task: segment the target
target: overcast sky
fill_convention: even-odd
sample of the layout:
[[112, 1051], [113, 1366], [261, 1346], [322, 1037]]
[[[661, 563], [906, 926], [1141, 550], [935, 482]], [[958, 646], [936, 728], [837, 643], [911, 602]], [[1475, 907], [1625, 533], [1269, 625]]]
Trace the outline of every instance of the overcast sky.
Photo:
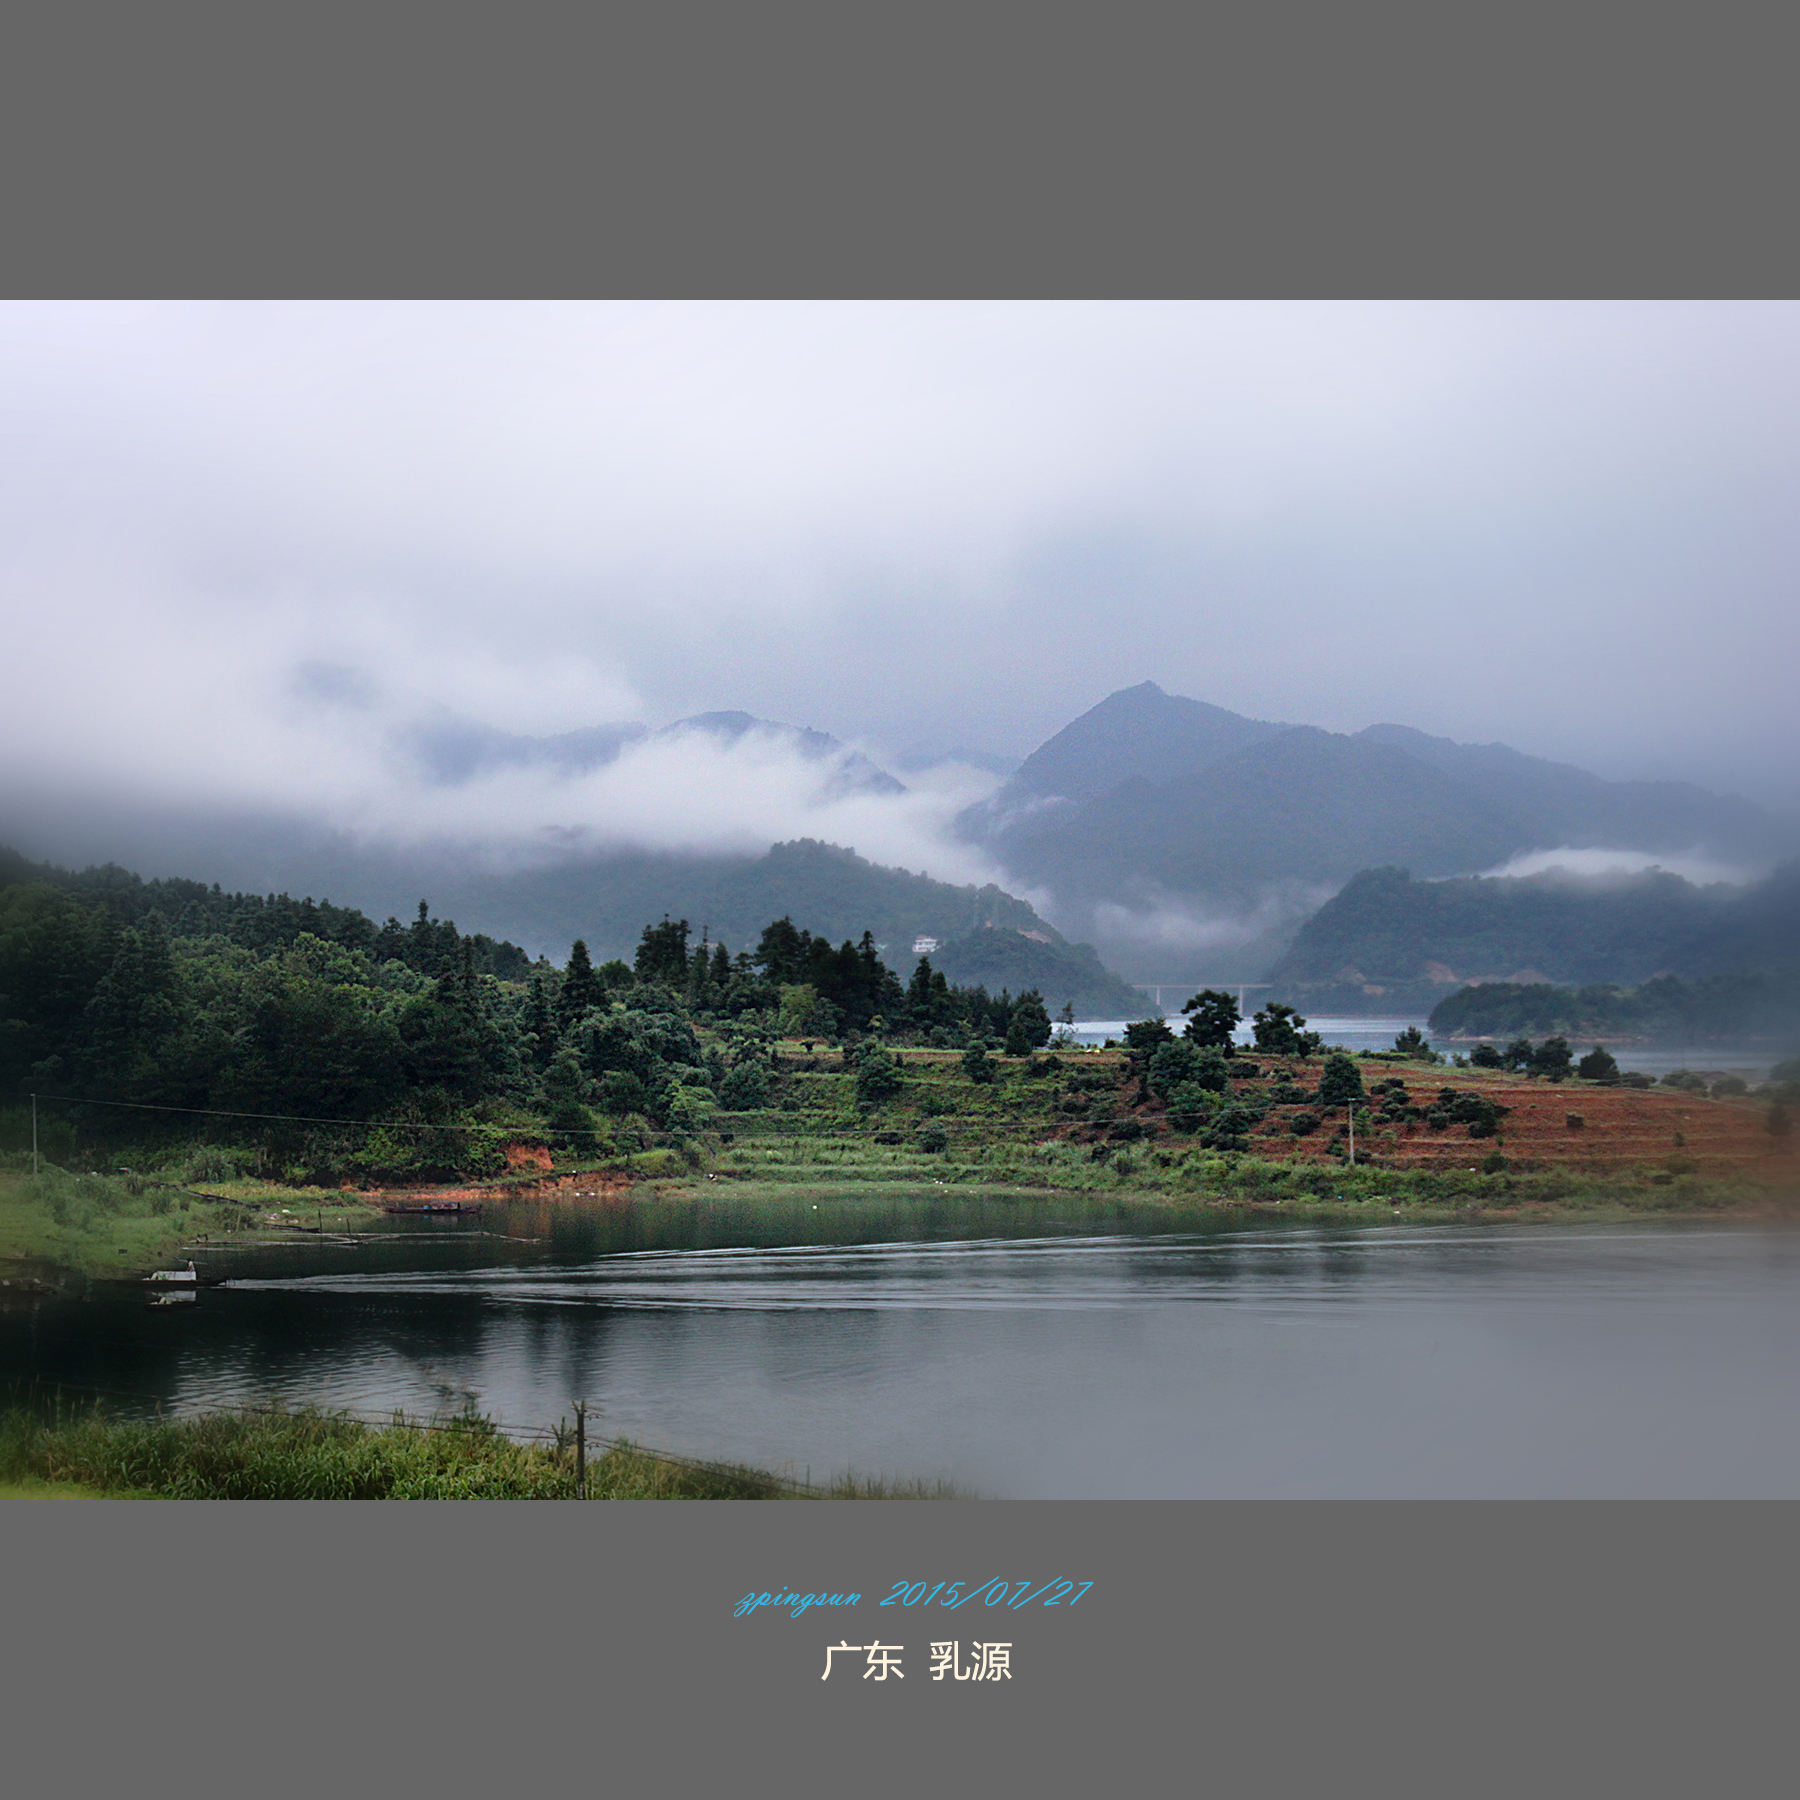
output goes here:
[[[1383, 720], [1579, 762], [1612, 776], [1676, 775], [1768, 793], [1800, 758], [1793, 689], [1800, 639], [1800, 308], [1792, 304], [18, 304], [0, 307], [0, 588], [12, 665], [0, 742], [14, 771], [87, 774], [188, 795], [278, 800], [366, 826], [480, 830], [580, 822], [647, 840], [792, 835], [810, 805], [802, 776], [769, 767], [735, 794], [677, 759], [645, 782], [432, 790], [399, 748], [408, 727], [456, 716], [532, 735], [730, 707], [833, 732], [883, 755], [957, 747], [1019, 756], [1112, 689], [1143, 680], [1254, 715], [1352, 730]], [[901, 828], [861, 824], [864, 846], [914, 867], [961, 788], [920, 801]]]

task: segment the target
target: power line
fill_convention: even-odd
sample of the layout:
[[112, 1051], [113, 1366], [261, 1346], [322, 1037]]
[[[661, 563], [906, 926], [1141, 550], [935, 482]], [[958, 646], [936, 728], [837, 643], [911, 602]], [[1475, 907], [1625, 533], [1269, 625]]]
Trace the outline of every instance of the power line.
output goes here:
[[[237, 1110], [177, 1106], [79, 1097], [36, 1094], [32, 1099], [82, 1106], [102, 1106], [125, 1109], [284, 1122], [300, 1122], [374, 1129], [432, 1131], [464, 1131], [508, 1128], [477, 1121], [460, 1124], [407, 1121], [362, 1120], [308, 1115], [287, 1115]], [[593, 1133], [577, 1128], [530, 1128], [529, 1136], [556, 1135], [587, 1137]], [[517, 1129], [523, 1133], [528, 1129], [522, 1126]]]

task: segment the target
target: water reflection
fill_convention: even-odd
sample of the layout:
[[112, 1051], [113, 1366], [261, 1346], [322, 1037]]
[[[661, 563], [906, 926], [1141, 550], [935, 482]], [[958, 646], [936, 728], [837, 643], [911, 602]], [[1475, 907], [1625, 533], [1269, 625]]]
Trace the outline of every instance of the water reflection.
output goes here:
[[189, 1408], [275, 1398], [378, 1412], [452, 1410], [470, 1402], [520, 1427], [551, 1423], [584, 1394], [607, 1428], [673, 1450], [822, 1472], [856, 1466], [1016, 1496], [1797, 1495], [1799, 1491], [1800, 1238], [1761, 1226], [1483, 1227], [1309, 1231], [1208, 1229], [1163, 1207], [917, 1192], [835, 1194], [815, 1190], [764, 1202], [725, 1197], [587, 1208], [519, 1207], [473, 1228], [426, 1225], [349, 1248], [264, 1251], [209, 1265], [234, 1277], [179, 1317], [104, 1300], [0, 1318], [5, 1370]]

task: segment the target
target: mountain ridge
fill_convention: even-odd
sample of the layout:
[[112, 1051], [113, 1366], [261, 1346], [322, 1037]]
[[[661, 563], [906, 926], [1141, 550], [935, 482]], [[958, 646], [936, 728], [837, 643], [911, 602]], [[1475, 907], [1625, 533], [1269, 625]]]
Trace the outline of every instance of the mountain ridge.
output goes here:
[[[1045, 895], [1041, 906], [1068, 934], [1093, 940], [1110, 963], [1128, 968], [1155, 956], [1162, 976], [1171, 960], [1217, 959], [1221, 920], [1258, 919], [1239, 934], [1240, 944], [1261, 934], [1259, 960], [1265, 962], [1302, 915], [1362, 870], [1397, 863], [1434, 878], [1479, 874], [1533, 851], [1582, 847], [1664, 855], [1698, 851], [1731, 861], [1768, 863], [1788, 847], [1777, 821], [1751, 802], [1674, 782], [1616, 782], [1499, 744], [1467, 745], [1391, 723], [1348, 734], [1245, 717], [1144, 684], [1110, 694], [1045, 742], [996, 793], [959, 816], [957, 832], [993, 857], [1007, 882]], [[1178, 942], [1184, 915], [1193, 921], [1191, 953]], [[1164, 935], [1149, 950], [1149, 924]]]
[[1329, 1011], [1370, 1004], [1422, 1010], [1459, 987], [1496, 983], [1634, 987], [1663, 975], [1703, 979], [1753, 971], [1800, 970], [1800, 864], [1795, 862], [1746, 887], [1697, 883], [1655, 867], [1627, 877], [1581, 878], [1556, 869], [1532, 876], [1475, 876], [1428, 882], [1394, 866], [1361, 871], [1297, 930], [1292, 945], [1265, 973], [1277, 996]]

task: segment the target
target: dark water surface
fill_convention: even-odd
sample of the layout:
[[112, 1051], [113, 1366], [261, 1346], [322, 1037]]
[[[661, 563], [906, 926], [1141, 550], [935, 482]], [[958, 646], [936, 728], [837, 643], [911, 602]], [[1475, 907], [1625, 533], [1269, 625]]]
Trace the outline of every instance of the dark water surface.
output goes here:
[[149, 1310], [134, 1293], [0, 1314], [0, 1373], [114, 1391], [121, 1411], [161, 1402], [177, 1411], [275, 1399], [379, 1413], [476, 1407], [516, 1427], [552, 1424], [585, 1394], [601, 1429], [674, 1451], [827, 1474], [851, 1467], [1013, 1497], [1800, 1497], [1800, 1232], [1758, 1225], [1468, 1226], [1194, 1232], [1192, 1218], [1105, 1202], [811, 1190], [771, 1200], [654, 1201], [582, 1211], [527, 1204], [470, 1226], [435, 1221], [346, 1249], [315, 1244], [217, 1256], [202, 1271], [233, 1276], [190, 1307]]

